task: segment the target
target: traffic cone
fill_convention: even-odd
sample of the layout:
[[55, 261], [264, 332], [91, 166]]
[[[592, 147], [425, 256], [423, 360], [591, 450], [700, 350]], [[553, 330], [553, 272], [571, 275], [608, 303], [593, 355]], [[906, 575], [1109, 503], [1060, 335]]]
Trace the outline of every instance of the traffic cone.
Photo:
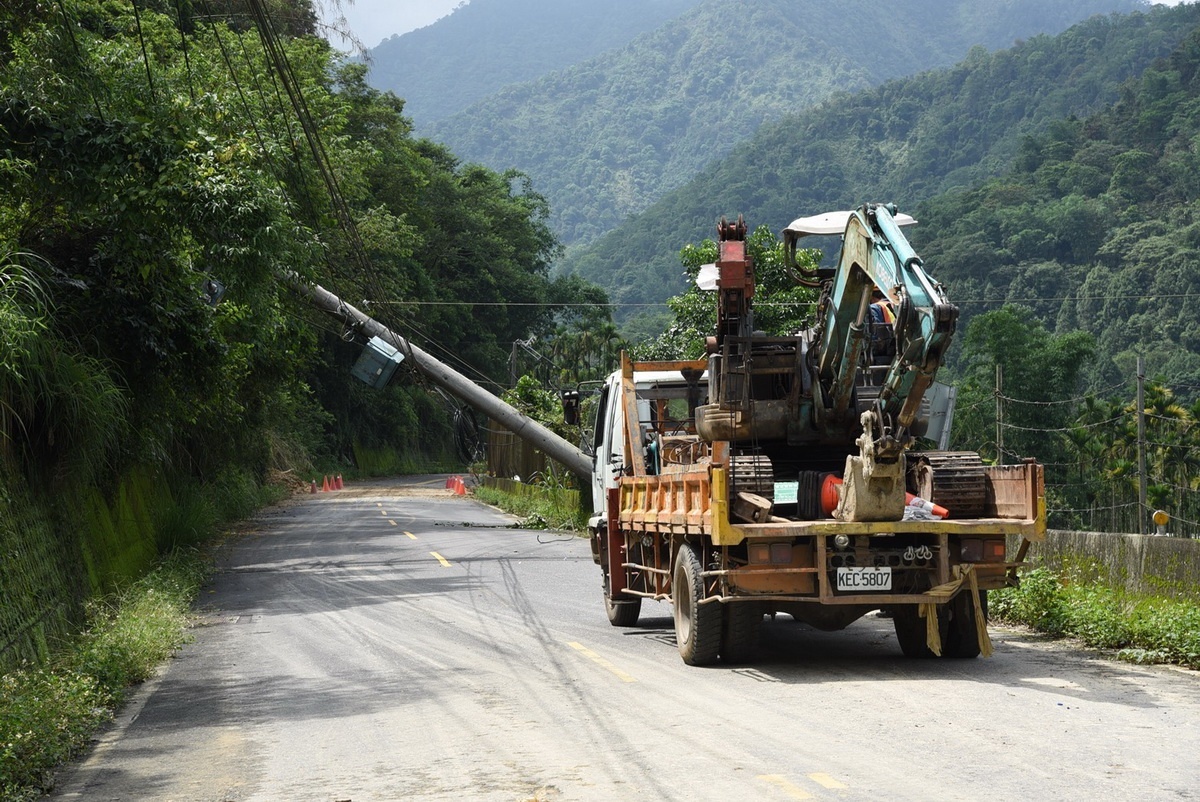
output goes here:
[[311, 494], [316, 494], [317, 492], [317, 488], [315, 479], [313, 479], [311, 483], [310, 495]]
[[341, 474], [337, 474], [335, 482], [335, 487], [334, 489], [338, 490], [342, 490], [344, 485], [343, 484], [343, 479]]
[[911, 493], [906, 493], [906, 505], [915, 507], [925, 510], [936, 516], [944, 519], [949, 517], [949, 513], [948, 509], [917, 496]]
[[324, 475], [323, 479], [322, 492], [329, 492], [331, 488], [330, 489], [329, 477]]
[[465, 495], [466, 491], [465, 488], [465, 484], [461, 477], [455, 477], [455, 482], [454, 491], [456, 495]]

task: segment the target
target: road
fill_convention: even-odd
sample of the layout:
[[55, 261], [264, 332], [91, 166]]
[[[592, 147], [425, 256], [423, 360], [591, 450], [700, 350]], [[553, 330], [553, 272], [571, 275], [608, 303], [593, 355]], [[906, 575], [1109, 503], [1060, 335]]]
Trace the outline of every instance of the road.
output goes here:
[[869, 616], [841, 633], [817, 632], [782, 615], [764, 626], [763, 658], [750, 667], [688, 668], [677, 658], [668, 605], [647, 603], [638, 628], [623, 630], [608, 625], [586, 540], [507, 527], [513, 519], [470, 499], [446, 494], [439, 479], [374, 484], [300, 498], [259, 516], [256, 527], [223, 550], [218, 573], [200, 601], [203, 622], [191, 643], [139, 692], [85, 759], [62, 773], [55, 799], [235, 802], [426, 800], [759, 800], [1200, 799], [1200, 674], [1171, 668], [1133, 666], [993, 625], [994, 658], [964, 661], [904, 659], [887, 620]]

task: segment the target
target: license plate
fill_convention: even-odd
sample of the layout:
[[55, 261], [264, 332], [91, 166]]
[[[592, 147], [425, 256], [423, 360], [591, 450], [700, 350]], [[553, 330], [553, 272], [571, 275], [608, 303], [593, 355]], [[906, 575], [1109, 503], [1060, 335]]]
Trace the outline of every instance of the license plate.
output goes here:
[[836, 576], [837, 591], [890, 591], [892, 587], [892, 572], [890, 567], [838, 567]]

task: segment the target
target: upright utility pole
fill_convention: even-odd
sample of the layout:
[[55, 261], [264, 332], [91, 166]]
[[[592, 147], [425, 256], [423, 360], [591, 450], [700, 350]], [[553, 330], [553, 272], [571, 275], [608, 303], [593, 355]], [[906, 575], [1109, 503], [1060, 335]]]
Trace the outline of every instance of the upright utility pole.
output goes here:
[[1147, 508], [1146, 436], [1145, 429], [1145, 374], [1143, 357], [1139, 356], [1137, 360], [1137, 386], [1138, 438], [1137, 443], [1139, 487], [1139, 507], [1137, 511], [1138, 527], [1139, 534], [1145, 535], [1145, 512]]
[[996, 400], [996, 431], [997, 465], [1004, 465], [1003, 414], [1003, 368], [1001, 364], [996, 364], [995, 392]]

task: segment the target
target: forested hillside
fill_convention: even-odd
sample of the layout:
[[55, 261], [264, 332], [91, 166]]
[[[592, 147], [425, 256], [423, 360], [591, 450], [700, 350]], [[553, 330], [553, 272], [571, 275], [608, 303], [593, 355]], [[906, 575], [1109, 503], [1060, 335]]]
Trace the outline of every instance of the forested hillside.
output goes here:
[[1025, 139], [1011, 171], [972, 190], [941, 196], [921, 205], [923, 229], [919, 242], [926, 257], [970, 313], [1010, 302], [1026, 305], [1050, 331], [1084, 330], [1096, 337], [1097, 359], [1086, 374], [1093, 389], [1118, 384], [1133, 376], [1137, 355], [1145, 357], [1148, 373], [1194, 399], [1200, 386], [1200, 218], [1196, 204], [1200, 195], [1200, 32], [1198, 28], [1168, 57], [1125, 86], [1114, 106], [1089, 117], [1058, 120], [1038, 135]]
[[378, 89], [392, 91], [405, 100], [405, 111], [419, 129], [458, 112], [509, 85], [529, 81], [627, 44], [633, 39], [699, 4], [700, 0], [520, 0], [472, 0], [435, 24], [372, 44], [368, 81]]
[[1015, 37], [1060, 30], [1092, 13], [1145, 7], [1139, 0], [905, 0], [882, 7], [866, 0], [757, 0], [711, 0], [618, 50], [531, 83], [509, 88], [430, 128], [430, 133], [462, 157], [500, 169], [515, 167], [529, 174], [552, 205], [551, 225], [567, 245], [588, 242], [641, 211], [753, 134], [764, 123], [812, 105], [838, 91], [863, 89], [896, 77], [956, 62], [976, 43], [992, 48], [1009, 46]]
[[481, 381], [506, 376], [511, 341], [548, 330], [561, 303], [597, 304], [603, 296], [547, 274], [557, 246], [546, 224], [546, 204], [519, 175], [463, 165], [442, 146], [413, 137], [396, 98], [367, 87], [362, 66], [340, 66], [326, 42], [312, 35], [312, 9], [305, 0], [267, 10], [259, 0], [218, 2], [196, 17], [171, 4], [150, 7], [68, 0], [57, 4], [21, 3], [0, 8], [0, 554], [0, 667], [46, 656], [49, 644], [80, 622], [86, 597], [125, 585], [162, 552], [206, 537], [225, 516], [250, 513], [267, 479], [309, 479], [315, 469], [391, 470], [462, 460], [453, 453], [452, 409], [407, 374], [383, 392], [350, 379], [365, 338], [319, 317], [289, 293], [281, 274], [290, 270], [329, 286]]
[[[867, 200], [891, 200], [910, 212], [920, 202], [955, 187], [965, 187], [1008, 169], [1026, 136], [1072, 114], [1085, 115], [1120, 97], [1122, 83], [1169, 53], [1200, 23], [1200, 6], [1188, 5], [1128, 15], [1092, 18], [1055, 37], [1037, 36], [1011, 49], [990, 54], [980, 48], [955, 67], [896, 81], [858, 94], [840, 96], [809, 111], [766, 126], [747, 143], [636, 218], [565, 261], [565, 267], [610, 289], [614, 302], [625, 304], [657, 302], [681, 289], [677, 252], [680, 245], [710, 235], [717, 216], [743, 213], [752, 225], [767, 224], [777, 231], [796, 217], [836, 208], [847, 208]], [[913, 234], [919, 241], [935, 232], [925, 220]], [[933, 262], [934, 274], [940, 276], [940, 266]]]

